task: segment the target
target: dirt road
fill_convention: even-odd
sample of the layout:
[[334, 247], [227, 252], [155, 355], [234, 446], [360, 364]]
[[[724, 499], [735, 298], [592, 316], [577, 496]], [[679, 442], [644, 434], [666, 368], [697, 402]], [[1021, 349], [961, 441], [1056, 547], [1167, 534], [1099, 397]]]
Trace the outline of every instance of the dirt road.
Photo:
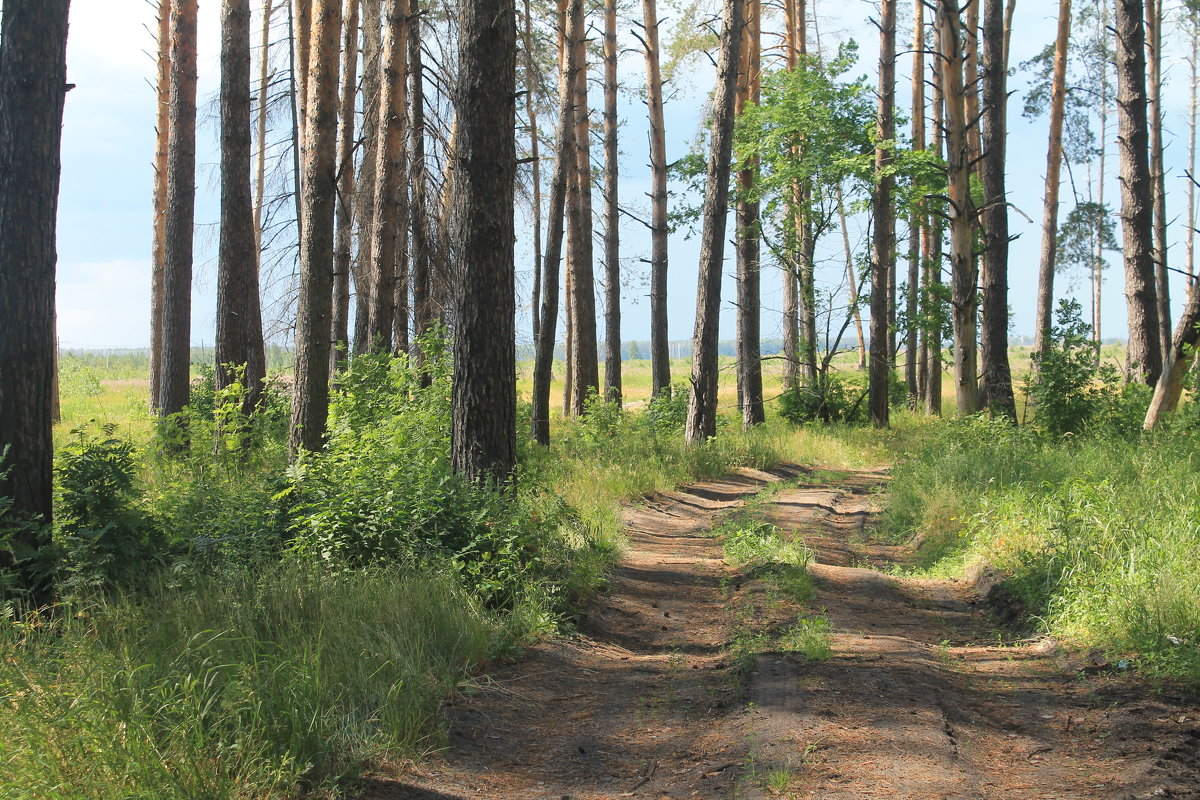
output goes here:
[[[882, 571], [911, 557], [908, 548], [873, 543], [868, 536], [875, 492], [886, 476], [871, 472], [832, 473], [782, 469], [773, 474], [749, 472], [655, 498], [625, 513], [631, 546], [608, 592], [593, 605], [579, 635], [542, 644], [493, 674], [450, 707], [447, 750], [403, 774], [378, 776], [366, 787], [369, 800], [479, 798], [684, 798], [785, 797], [836, 800], [856, 798], [1200, 798], [1200, 708], [1167, 691], [1156, 693], [1104, 660], [1062, 653], [1049, 642], [1004, 643], [1013, 634], [998, 627], [970, 585], [897, 577]], [[815, 594], [801, 599], [761, 570], [726, 566], [720, 541], [708, 533], [714, 522], [782, 479], [787, 486], [753, 503], [755, 514], [810, 547]], [[827, 619], [831, 658], [815, 661], [782, 645], [797, 622]]]

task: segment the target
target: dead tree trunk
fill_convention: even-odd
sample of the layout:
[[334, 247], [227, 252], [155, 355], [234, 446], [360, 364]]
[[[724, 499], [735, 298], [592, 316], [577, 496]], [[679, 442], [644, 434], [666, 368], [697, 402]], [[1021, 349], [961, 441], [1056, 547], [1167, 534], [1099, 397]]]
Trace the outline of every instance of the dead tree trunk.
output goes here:
[[1071, 0], [1060, 0], [1058, 25], [1055, 49], [1049, 127], [1049, 139], [1044, 200], [1041, 249], [1036, 306], [1034, 352], [1043, 355], [1047, 352], [1050, 344], [1047, 336], [1051, 323], [1055, 266], [1057, 251], [1057, 226], [1062, 158], [1067, 59], [1071, 21]]
[[154, 168], [153, 205], [154, 222], [152, 252], [149, 377], [150, 409], [156, 413], [160, 408], [163, 323], [163, 286], [166, 255], [167, 185], [169, 141], [171, 68], [170, 43], [173, 0], [159, 0], [158, 9], [156, 95], [156, 126]]
[[719, 326], [719, 313], [733, 130], [736, 83], [744, 13], [744, 0], [723, 0], [724, 29], [722, 33], [711, 125], [711, 150], [708, 161], [699, 268], [696, 319], [693, 337], [693, 358], [689, 401], [685, 436], [689, 444], [700, 444], [716, 434], [718, 378], [717, 350]]
[[[737, 372], [743, 426], [747, 429], [765, 423], [761, 354], [760, 221], [759, 201], [749, 199], [748, 194], [753, 190], [757, 171], [752, 164], [737, 174], [739, 193], [736, 212], [737, 294]], [[759, 102], [761, 75], [761, 10], [759, 0], [746, 0], [746, 21], [742, 43], [735, 114], [741, 114], [747, 104]]]
[[332, 300], [334, 234], [333, 228], [336, 197], [336, 149], [338, 114], [338, 83], [341, 0], [313, 0], [310, 89], [305, 126], [305, 153], [301, 185], [303, 189], [303, 235], [300, 252], [300, 289], [296, 326], [296, 358], [291, 413], [289, 452], [293, 460], [301, 450], [318, 451], [324, 446], [329, 399], [330, 331]]
[[[868, 408], [872, 423], [877, 427], [887, 427], [889, 423], [889, 375], [891, 364], [891, 336], [889, 325], [894, 296], [890, 289], [895, 268], [894, 228], [895, 218], [892, 197], [894, 180], [888, 171], [894, 156], [884, 144], [877, 144], [875, 151], [875, 177], [872, 200], [873, 222], [873, 246], [871, 270], [871, 301]], [[895, 139], [894, 105], [895, 99], [896, 0], [882, 0], [880, 6], [879, 98], [876, 125], [876, 139], [881, 143]]]
[[472, 480], [504, 483], [511, 480], [516, 465], [515, 286], [513, 203], [516, 166], [515, 143], [516, 33], [514, 0], [466, 0], [460, 3], [458, 75], [455, 104], [460, 133], [455, 158], [455, 188], [454, 247], [459, 260], [456, 272], [451, 464], [456, 472]]
[[241, 377], [245, 392], [244, 413], [255, 410], [261, 396], [266, 369], [259, 290], [259, 274], [251, 189], [250, 0], [222, 0], [221, 88], [221, 218], [218, 263], [216, 328], [216, 388], [221, 389], [238, 380], [238, 367], [245, 368]]
[[1120, 173], [1122, 208], [1123, 250], [1129, 331], [1128, 356], [1131, 376], [1135, 371], [1141, 381], [1151, 385], [1157, 381], [1162, 365], [1152, 252], [1152, 187], [1148, 157], [1147, 109], [1143, 6], [1142, 0], [1116, 0], [1116, 15], [1118, 98]]
[[652, 398], [671, 386], [667, 310], [668, 220], [667, 164], [658, 23], [655, 0], [643, 0], [644, 34], [643, 44], [646, 57], [651, 181], [651, 344]]
[[1163, 372], [1155, 386], [1155, 391], [1144, 421], [1144, 430], [1151, 430], [1166, 416], [1174, 412], [1182, 395], [1184, 377], [1194, 358], [1195, 349], [1200, 342], [1200, 289], [1193, 285], [1188, 292], [1188, 301], [1173, 335], [1173, 341]]
[[163, 283], [163, 333], [159, 392], [160, 414], [164, 416], [179, 412], [187, 404], [189, 395], [191, 298], [195, 194], [197, 51], [197, 0], [177, 0], [173, 9], [171, 24], [171, 74], [167, 185], [167, 213], [165, 227], [165, 257]]
[[[0, 25], [0, 162], [6, 166], [0, 173], [0, 375], [0, 452], [8, 451], [0, 468], [0, 495], [13, 500], [4, 520], [12, 544], [36, 550], [47, 543], [52, 513], [52, 472], [53, 444], [51, 414], [54, 392], [56, 221], [61, 166], [60, 151], [63, 110], [66, 92], [66, 49], [69, 0], [41, 0], [32, 3], [5, 0]], [[15, 568], [32, 606], [45, 599], [49, 590], [35, 561], [15, 565], [7, 547], [0, 554], [0, 567]]]
[[605, 211], [605, 328], [606, 332], [604, 394], [606, 400], [620, 404], [622, 395], [621, 365], [621, 289], [620, 282], [618, 180], [619, 163], [617, 101], [617, 0], [605, 0], [605, 26], [604, 43], [605, 77], [604, 93], [605, 103], [604, 121], [605, 181], [604, 191]]
[[[558, 147], [550, 189], [545, 257], [543, 263], [545, 277], [541, 302], [541, 312], [534, 367], [531, 429], [532, 439], [547, 447], [550, 442], [550, 398], [559, 302], [559, 275], [563, 241], [564, 219], [568, 181], [574, 165], [574, 88], [578, 63], [575, 48], [564, 48], [562, 67], [559, 78], [558, 119]], [[567, 4], [565, 28], [571, 30], [578, 25], [576, 17], [582, 17], [582, 0], [571, 0]]]
[[347, 0], [342, 42], [341, 69], [341, 101], [337, 161], [339, 174], [336, 219], [333, 303], [331, 369], [348, 354], [349, 342], [350, 273], [352, 268], [352, 245], [355, 208], [355, 113], [357, 93], [358, 34], [359, 0]]
[[1004, 0], [984, 0], [983, 118], [982, 125], [984, 210], [982, 214], [984, 238], [981, 277], [982, 308], [980, 353], [982, 368], [981, 392], [984, 406], [993, 414], [1000, 414], [1015, 422], [1016, 412], [1008, 353], [1008, 274], [1009, 232], [1007, 194], [1005, 181], [1007, 122], [1007, 74], [1004, 61]]

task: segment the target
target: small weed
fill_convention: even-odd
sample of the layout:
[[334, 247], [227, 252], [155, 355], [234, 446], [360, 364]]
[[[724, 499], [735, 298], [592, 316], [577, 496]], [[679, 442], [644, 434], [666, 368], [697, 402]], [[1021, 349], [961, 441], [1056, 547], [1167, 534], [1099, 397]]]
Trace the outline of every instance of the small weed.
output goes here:
[[783, 651], [802, 654], [808, 661], [822, 662], [827, 661], [832, 657], [832, 651], [829, 620], [825, 617], [802, 617], [780, 637], [780, 646]]

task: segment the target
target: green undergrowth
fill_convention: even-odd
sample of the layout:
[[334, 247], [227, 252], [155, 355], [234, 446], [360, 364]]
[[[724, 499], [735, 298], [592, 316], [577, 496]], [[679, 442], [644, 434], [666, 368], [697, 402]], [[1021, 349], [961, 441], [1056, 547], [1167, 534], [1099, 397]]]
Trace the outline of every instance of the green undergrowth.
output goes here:
[[1043, 629], [1064, 640], [1128, 655], [1149, 672], [1200, 684], [1200, 436], [1185, 420], [1152, 435], [1126, 435], [1104, 429], [1064, 436], [974, 418], [940, 425], [918, 453], [895, 468], [882, 530], [899, 540], [917, 536], [920, 569], [931, 575], [962, 575], [986, 563], [1007, 575], [1007, 584]]

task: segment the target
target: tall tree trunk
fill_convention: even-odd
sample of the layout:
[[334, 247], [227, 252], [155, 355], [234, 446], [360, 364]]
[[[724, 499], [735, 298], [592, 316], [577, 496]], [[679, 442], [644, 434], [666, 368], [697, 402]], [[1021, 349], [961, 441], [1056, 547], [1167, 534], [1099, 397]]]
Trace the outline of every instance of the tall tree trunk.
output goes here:
[[605, 399], [620, 404], [622, 394], [621, 357], [621, 299], [619, 245], [618, 175], [619, 169], [617, 98], [617, 0], [605, 0], [605, 24], [604, 47], [605, 69], [605, 110], [604, 115], [605, 185], [604, 190], [605, 212], [605, 327], [606, 333], [604, 391]]
[[847, 284], [851, 309], [855, 326], [858, 356], [858, 369], [863, 371], [867, 370], [867, 348], [859, 302], [858, 282], [854, 267], [854, 258], [849, 236], [847, 218], [842, 190], [839, 186], [837, 194], [839, 225], [841, 229], [845, 259]]
[[[761, 303], [760, 274], [760, 204], [746, 197], [753, 190], [757, 170], [751, 166], [737, 174], [739, 193], [736, 212], [737, 282], [737, 318], [738, 322], [737, 351], [737, 370], [743, 424], [746, 429], [765, 423], [761, 359], [760, 309]], [[759, 103], [761, 77], [761, 9], [759, 0], [746, 0], [746, 18], [742, 43], [735, 114], [741, 114], [748, 103]]]
[[1148, 157], [1147, 109], [1143, 6], [1142, 0], [1116, 0], [1116, 12], [1118, 99], [1120, 170], [1122, 209], [1123, 249], [1129, 330], [1128, 358], [1131, 372], [1144, 382], [1153, 386], [1161, 372], [1162, 356], [1160, 345], [1152, 252], [1152, 187]]
[[983, 213], [984, 249], [982, 258], [981, 287], [982, 296], [980, 353], [982, 368], [981, 392], [984, 404], [992, 414], [1000, 414], [1015, 422], [1016, 411], [1008, 353], [1008, 271], [1009, 237], [1008, 210], [1005, 178], [1007, 123], [1007, 75], [1004, 58], [1004, 0], [984, 0], [984, 45], [982, 141], [983, 151], [982, 171], [985, 207]]
[[[568, 180], [574, 164], [574, 118], [573, 103], [575, 79], [578, 66], [575, 48], [564, 48], [559, 81], [557, 148], [554, 172], [551, 177], [545, 255], [543, 266], [545, 277], [541, 302], [539, 334], [537, 338], [533, 382], [531, 432], [533, 440], [547, 447], [550, 442], [550, 398], [559, 302], [559, 274], [563, 240], [563, 230]], [[570, 30], [578, 25], [577, 17], [583, 16], [582, 0], [570, 0], [566, 5], [565, 29]]]
[[572, 289], [571, 293], [573, 329], [572, 353], [574, 370], [571, 390], [573, 415], [583, 415], [588, 396], [600, 390], [599, 378], [592, 223], [591, 175], [586, 34], [581, 19], [581, 26], [571, 34], [570, 42], [578, 49], [579, 68], [576, 81], [576, 130], [575, 137], [579, 199], [571, 257]]
[[401, 196], [404, 191], [401, 168], [407, 112], [405, 73], [407, 54], [408, 0], [383, 0], [383, 45], [381, 55], [380, 101], [376, 147], [376, 176], [371, 243], [371, 302], [368, 332], [371, 347], [386, 352], [391, 350], [396, 311], [397, 267], [408, 221], [400, 217], [406, 206]]
[[238, 367], [244, 367], [242, 382], [246, 391], [243, 412], [250, 413], [259, 404], [265, 376], [265, 358], [259, 290], [259, 278], [251, 188], [250, 5], [250, 0], [222, 0], [221, 87], [221, 217], [218, 265], [215, 354], [216, 358], [215, 381], [219, 390], [238, 380]]
[[1174, 412], [1182, 395], [1184, 377], [1194, 358], [1195, 350], [1200, 341], [1200, 289], [1193, 285], [1188, 292], [1188, 301], [1173, 335], [1172, 347], [1168, 352], [1167, 361], [1162, 374], [1156, 384], [1153, 397], [1144, 420], [1143, 429], [1152, 430], [1165, 416]]
[[149, 378], [150, 408], [156, 413], [161, 407], [160, 397], [163, 336], [163, 286], [166, 255], [167, 188], [170, 112], [171, 62], [170, 51], [171, 36], [170, 27], [174, 0], [159, 0], [158, 6], [156, 96], [156, 123], [153, 194], [153, 212], [154, 216], [152, 254]]
[[1171, 350], [1172, 338], [1170, 314], [1165, 177], [1163, 145], [1162, 72], [1162, 36], [1163, 0], [1146, 0], [1146, 32], [1148, 55], [1147, 93], [1150, 131], [1150, 172], [1153, 191], [1152, 212], [1154, 220], [1154, 247], [1155, 293], [1157, 308], [1160, 349], [1164, 359]]
[[730, 165], [732, 149], [735, 93], [744, 14], [744, 0], [723, 0], [724, 25], [717, 71], [717, 84], [712, 105], [711, 146], [708, 162], [700, 255], [690, 394], [685, 434], [688, 444], [702, 443], [716, 434], [718, 378], [718, 354], [719, 312], [727, 214]]
[[359, 0], [346, 0], [346, 15], [343, 27], [341, 63], [341, 101], [337, 161], [339, 174], [336, 218], [333, 304], [331, 369], [348, 354], [349, 344], [350, 273], [352, 268], [352, 245], [355, 208], [355, 114], [357, 94]]
[[195, 202], [197, 48], [197, 0], [176, 0], [171, 19], [171, 75], [167, 183], [167, 214], [165, 226], [165, 257], [163, 281], [163, 332], [159, 395], [160, 414], [164, 416], [179, 412], [188, 402], [190, 379], [190, 339], [194, 212]]
[[259, 65], [256, 116], [256, 161], [255, 165], [254, 226], [257, 257], [261, 274], [261, 255], [263, 239], [263, 216], [265, 205], [266, 163], [266, 149], [268, 98], [273, 73], [270, 66], [271, 22], [274, 6], [274, 0], [265, 0], [262, 15], [259, 44]]
[[513, 0], [461, 0], [459, 11], [459, 59], [455, 106], [461, 132], [455, 158], [455, 250], [459, 259], [456, 284], [451, 463], [455, 471], [473, 480], [509, 481], [516, 466], [515, 281], [513, 216], [515, 164], [516, 15]]
[[[1099, 364], [1102, 335], [1102, 303], [1103, 271], [1105, 266], [1104, 251], [1104, 238], [1098, 234], [1105, 221], [1106, 210], [1105, 201], [1105, 187], [1108, 150], [1109, 112], [1109, 78], [1107, 62], [1100, 77], [1100, 100], [1099, 109], [1100, 127], [1098, 147], [1097, 215], [1096, 226], [1095, 249], [1093, 259], [1093, 333], [1096, 363]], [[1097, 35], [1101, 41], [1107, 36], [1109, 23], [1108, 0], [1101, 0], [1100, 12], [1097, 16]]]
[[[892, 196], [894, 180], [888, 171], [894, 156], [886, 146], [878, 144], [875, 150], [875, 177], [872, 200], [873, 218], [873, 246], [871, 270], [871, 303], [868, 407], [872, 423], [877, 427], [887, 427], [889, 423], [889, 377], [891, 357], [891, 336], [889, 332], [889, 318], [894, 295], [889, 289], [895, 269], [894, 231], [895, 215]], [[895, 138], [894, 106], [895, 100], [896, 18], [895, 0], [881, 0], [880, 14], [879, 98], [876, 125], [876, 141], [887, 142]]]
[[540, 333], [540, 302], [542, 287], [542, 260], [543, 256], [540, 141], [536, 96], [536, 89], [539, 73], [534, 54], [533, 26], [530, 0], [524, 0], [524, 14], [523, 47], [525, 59], [525, 90], [526, 112], [529, 128], [532, 187], [533, 247], [533, 286], [531, 294], [531, 315], [532, 331], [535, 347]]
[[647, 98], [649, 125], [651, 184], [651, 368], [652, 398], [671, 386], [667, 310], [668, 217], [667, 167], [663, 99], [656, 0], [643, 0], [644, 40], [647, 76]]
[[[1188, 60], [1190, 69], [1188, 127], [1188, 174], [1196, 177], [1197, 155], [1197, 125], [1200, 114], [1200, 104], [1197, 99], [1200, 92], [1200, 8], [1195, 8], [1191, 11], [1190, 28], [1190, 56]], [[1186, 266], [1189, 288], [1195, 284], [1196, 271], [1195, 260], [1196, 211], [1195, 197], [1196, 182], [1189, 179], [1187, 196], [1186, 251]]]
[[[795, 255], [792, 266], [785, 265], [782, 271], [783, 293], [782, 344], [784, 364], [783, 382], [786, 388], [796, 387], [800, 373], [800, 312], [801, 296], [799, 285], [803, 268], [801, 264], [803, 217], [800, 209], [803, 203], [803, 188], [798, 182], [793, 188], [795, 242], [791, 250]], [[806, 53], [806, 0], [785, 0], [785, 61], [787, 69], [794, 70], [801, 66], [801, 56]]]
[[289, 451], [293, 460], [301, 450], [319, 451], [324, 445], [328, 411], [334, 236], [333, 226], [336, 197], [336, 149], [338, 114], [338, 64], [341, 17], [341, 0], [313, 0], [309, 85], [302, 180], [304, 225], [300, 253], [300, 289], [296, 326], [296, 356], [291, 413]]
[[[922, 370], [924, 389], [924, 406], [927, 414], [940, 416], [942, 409], [942, 318], [941, 283], [943, 232], [943, 223], [940, 215], [932, 214], [926, 227], [922, 248], [925, 254], [923, 284], [925, 288], [925, 315], [931, 322], [925, 327], [922, 354]], [[942, 42], [942, 26], [935, 24], [935, 41], [934, 52], [940, 54], [932, 60], [933, 93], [931, 107], [931, 130], [930, 147], [938, 159], [943, 157], [945, 132], [945, 68], [940, 55], [944, 46]]]
[[[37, 549], [47, 544], [52, 512], [52, 473], [53, 443], [51, 415], [55, 350], [56, 217], [61, 167], [60, 151], [62, 121], [66, 90], [66, 49], [69, 0], [4, 1], [0, 24], [0, 162], [5, 166], [0, 172], [0, 375], [0, 452], [8, 451], [0, 468], [0, 495], [13, 500], [4, 523], [13, 523], [12, 544]], [[0, 552], [0, 567], [15, 568], [32, 605], [46, 599], [48, 589], [33, 562], [15, 565], [7, 548]], [[39, 521], [45, 525], [22, 525], [28, 521]]]
[[296, 76], [298, 124], [298, 133], [303, 143], [306, 122], [309, 87], [310, 62], [312, 43], [313, 6], [314, 0], [292, 0], [294, 19], [294, 40]]
[[416, 341], [414, 349], [418, 365], [424, 365], [424, 355], [420, 348], [421, 338], [437, 323], [432, 300], [431, 271], [433, 242], [429, 212], [428, 181], [425, 148], [426, 127], [424, 105], [424, 84], [422, 42], [422, 14], [419, 0], [410, 0], [409, 47], [410, 94], [410, 135], [409, 182], [412, 194], [411, 205], [412, 231], [412, 278], [414, 330]]
[[[914, 207], [909, 216], [909, 242], [907, 288], [905, 300], [905, 307], [907, 322], [905, 332], [905, 377], [910, 407], [914, 407], [918, 397], [919, 327], [918, 323], [922, 249], [921, 244], [923, 229], [928, 222], [921, 207]], [[913, 59], [912, 78], [912, 144], [914, 151], [923, 151], [925, 147], [925, 113], [924, 56], [925, 48], [923, 3], [917, 1], [914, 5]]]
[[[399, 160], [396, 166], [398, 177], [395, 216], [397, 220], [396, 259], [393, 299], [393, 331], [391, 339], [391, 347], [393, 354], [407, 353], [409, 349], [410, 307], [409, 298], [410, 288], [409, 235], [411, 224], [411, 210], [407, 180], [409, 172], [406, 135], [402, 134]], [[407, 131], [407, 114], [402, 110], [405, 120], [405, 134]], [[407, 0], [400, 1], [407, 7]]]
[[379, 166], [378, 146], [382, 76], [382, 28], [381, 24], [382, 0], [362, 0], [362, 46], [363, 74], [361, 91], [363, 114], [361, 138], [363, 150], [358, 182], [360, 189], [357, 205], [360, 210], [358, 217], [358, 257], [352, 268], [354, 303], [353, 353], [358, 354], [366, 352], [370, 347], [371, 283], [374, 260], [372, 245], [375, 216], [374, 212]]
[[1057, 227], [1063, 143], [1063, 132], [1066, 86], [1066, 71], [1071, 21], [1071, 0], [1060, 0], [1057, 34], [1055, 48], [1049, 127], [1049, 138], [1044, 196], [1041, 250], [1036, 304], [1034, 353], [1044, 355], [1048, 352], [1050, 344], [1048, 332], [1052, 322], [1054, 274], [1057, 251]]
[[941, 46], [945, 101], [945, 113], [950, 206], [952, 297], [954, 332], [954, 365], [957, 407], [960, 416], [972, 415], [980, 410], [977, 371], [977, 277], [973, 248], [975, 211], [970, 194], [971, 169], [966, 97], [963, 84], [963, 61], [960, 48], [960, 19], [956, 0], [939, 0], [938, 24], [941, 30]]

